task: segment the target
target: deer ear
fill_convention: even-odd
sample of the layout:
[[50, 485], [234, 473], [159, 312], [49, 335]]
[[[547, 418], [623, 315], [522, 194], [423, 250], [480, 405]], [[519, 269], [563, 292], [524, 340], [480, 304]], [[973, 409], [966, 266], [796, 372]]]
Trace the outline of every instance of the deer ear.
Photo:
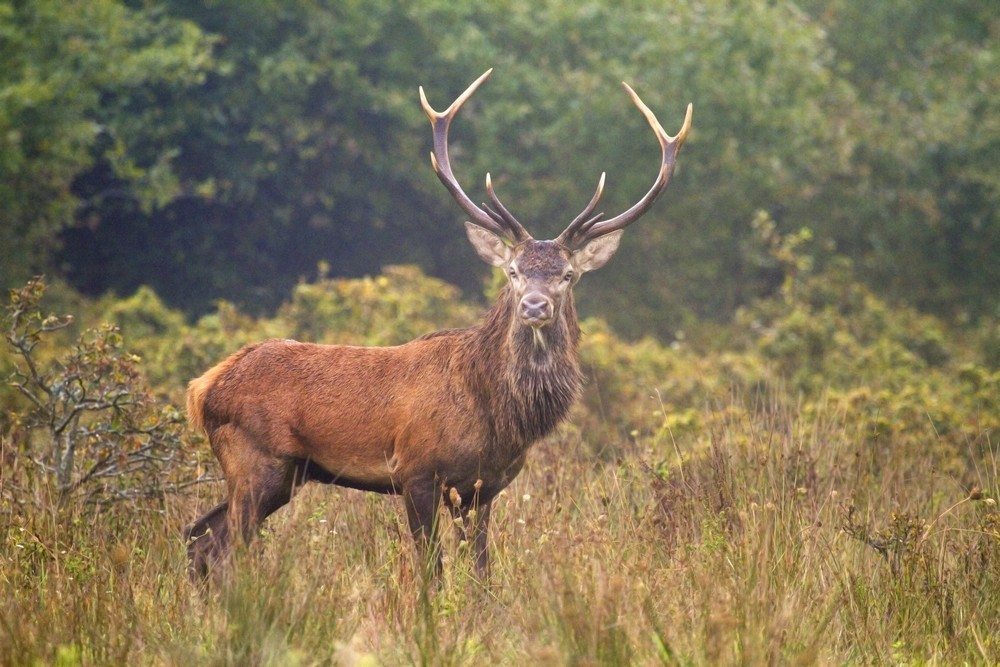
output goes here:
[[571, 262], [577, 272], [582, 273], [600, 268], [613, 256], [619, 245], [623, 230], [619, 230], [596, 238], [574, 252], [571, 257]]
[[509, 263], [512, 253], [507, 244], [497, 235], [484, 228], [470, 222], [465, 222], [468, 237], [475, 250], [482, 259], [489, 264], [497, 267], [504, 266]]

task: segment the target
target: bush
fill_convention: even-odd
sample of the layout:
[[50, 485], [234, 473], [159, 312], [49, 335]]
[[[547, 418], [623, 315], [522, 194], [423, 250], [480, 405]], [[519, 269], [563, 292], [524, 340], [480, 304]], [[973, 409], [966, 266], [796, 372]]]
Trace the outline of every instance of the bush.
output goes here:
[[155, 398], [142, 375], [138, 358], [126, 350], [118, 327], [108, 324], [84, 331], [70, 348], [47, 360], [39, 353], [50, 335], [69, 326], [73, 317], [45, 314], [39, 307], [47, 285], [38, 277], [20, 289], [12, 290], [4, 319], [5, 339], [12, 357], [11, 383], [21, 397], [22, 409], [7, 411], [7, 425], [11, 447], [6, 454], [2, 499], [7, 509], [30, 502], [44, 506], [51, 492], [60, 507], [72, 501], [93, 504], [158, 496], [201, 480], [189, 476], [196, 462], [182, 445], [183, 417], [176, 408]]
[[301, 283], [293, 290], [291, 298], [280, 310], [276, 319], [284, 323], [291, 337], [305, 341], [316, 342], [373, 345], [394, 345], [403, 343], [436, 329], [467, 326], [475, 321], [475, 309], [461, 300], [459, 291], [456, 287], [427, 276], [414, 266], [388, 266], [379, 276], [354, 279], [330, 279], [323, 277], [315, 283]]

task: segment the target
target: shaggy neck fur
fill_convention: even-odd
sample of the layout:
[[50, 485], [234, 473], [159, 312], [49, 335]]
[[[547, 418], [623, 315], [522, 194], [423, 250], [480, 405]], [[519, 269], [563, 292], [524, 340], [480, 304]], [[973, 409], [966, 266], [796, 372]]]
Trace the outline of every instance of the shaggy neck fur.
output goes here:
[[555, 321], [538, 332], [522, 324], [515, 314], [514, 300], [509, 289], [505, 287], [480, 326], [472, 331], [463, 348], [469, 359], [467, 379], [487, 420], [493, 427], [493, 446], [521, 451], [550, 432], [566, 415], [578, 395], [582, 380], [577, 357], [577, 347], [580, 333], [572, 294], [567, 292]]

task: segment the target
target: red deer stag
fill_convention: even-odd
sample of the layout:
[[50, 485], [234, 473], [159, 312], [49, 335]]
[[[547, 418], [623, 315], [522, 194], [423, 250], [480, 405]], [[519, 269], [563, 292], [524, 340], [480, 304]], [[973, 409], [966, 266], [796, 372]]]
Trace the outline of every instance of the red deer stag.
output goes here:
[[634, 206], [609, 220], [594, 212], [603, 192], [604, 174], [587, 206], [555, 240], [535, 241], [500, 201], [487, 174], [485, 188], [493, 205], [475, 206], [454, 177], [448, 153], [448, 128], [462, 106], [493, 71], [484, 73], [442, 113], [432, 110], [421, 87], [420, 101], [433, 127], [432, 169], [471, 220], [465, 223], [469, 240], [483, 261], [505, 270], [508, 282], [479, 326], [434, 332], [395, 348], [308, 344], [287, 340], [272, 340], [244, 347], [189, 384], [187, 405], [190, 424], [206, 433], [227, 479], [228, 498], [186, 529], [193, 576], [201, 577], [228, 555], [235, 535], [247, 541], [266, 517], [290, 501], [296, 487], [309, 480], [402, 496], [410, 529], [425, 563], [441, 568], [434, 525], [442, 499], [469, 534], [479, 573], [488, 573], [487, 529], [492, 499], [518, 475], [531, 445], [548, 434], [566, 415], [582, 386], [577, 354], [579, 328], [571, 290], [581, 275], [604, 265], [616, 251], [623, 229], [646, 212], [665, 188], [691, 124], [691, 104], [677, 137], [668, 136], [651, 111], [626, 83], [626, 91], [652, 127], [663, 154], [654, 185]]

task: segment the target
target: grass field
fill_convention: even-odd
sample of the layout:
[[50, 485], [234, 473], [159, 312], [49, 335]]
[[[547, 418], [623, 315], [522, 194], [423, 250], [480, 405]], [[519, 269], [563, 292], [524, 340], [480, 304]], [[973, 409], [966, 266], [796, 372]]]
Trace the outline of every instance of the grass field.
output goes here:
[[[922, 464], [897, 465], [843, 414], [830, 410], [805, 418], [759, 401], [750, 410], [719, 408], [709, 447], [690, 452], [678, 441], [675, 462], [653, 471], [642, 441], [616, 461], [596, 463], [569, 428], [537, 448], [524, 472], [498, 501], [493, 517], [494, 579], [487, 586], [475, 580], [467, 554], [447, 529], [445, 579], [428, 593], [419, 583], [403, 515], [395, 499], [311, 485], [268, 523], [263, 538], [237, 560], [233, 580], [222, 590], [203, 596], [186, 581], [181, 526], [222, 492], [203, 487], [203, 498], [172, 499], [160, 512], [138, 512], [122, 506], [93, 520], [69, 513], [16, 516], [2, 544], [0, 662], [7, 664], [460, 664], [629, 664], [987, 663], [997, 661], [1000, 608], [1000, 525], [994, 502]], [[982, 461], [980, 488], [997, 489], [998, 456], [994, 449]]]
[[[395, 498], [311, 485], [266, 523], [262, 536], [236, 558], [230, 581], [206, 594], [188, 583], [182, 528], [223, 496], [221, 482], [190, 487], [182, 494], [111, 504], [100, 509], [48, 495], [55, 482], [34, 463], [55, 445], [38, 413], [8, 392], [0, 430], [0, 664], [438, 665], [505, 664], [997, 664], [1000, 659], [1000, 448], [994, 439], [1000, 416], [1000, 329], [955, 331], [908, 309], [891, 308], [848, 279], [827, 273], [791, 285], [781, 297], [759, 303], [699, 342], [622, 341], [598, 320], [585, 321], [581, 353], [588, 380], [584, 395], [567, 423], [530, 453], [525, 470], [493, 505], [493, 579], [477, 581], [466, 549], [442, 513], [446, 560], [443, 579], [427, 589], [422, 583], [401, 507]], [[139, 366], [157, 394], [141, 419], [162, 419], [181, 401], [185, 381], [246, 341], [289, 336], [328, 342], [393, 343], [437, 327], [474, 321], [477, 309], [455, 300], [455, 291], [412, 270], [394, 269], [374, 279], [304, 283], [274, 319], [253, 319], [226, 307], [191, 326], [145, 291], [127, 300], [70, 305], [89, 323], [115, 321], [143, 358], [122, 353], [116, 337], [57, 362], [73, 343], [68, 328], [37, 350], [37, 366], [51, 384], [68, 371], [123, 369], [112, 388], [145, 397]], [[204, 440], [167, 422], [161, 436], [209, 473], [214, 469]], [[104, 427], [103, 452], [134, 447], [113, 415], [96, 414], [87, 428]], [[0, 365], [18, 369], [18, 358], [7, 353]], [[86, 441], [76, 464], [85, 470]]]

